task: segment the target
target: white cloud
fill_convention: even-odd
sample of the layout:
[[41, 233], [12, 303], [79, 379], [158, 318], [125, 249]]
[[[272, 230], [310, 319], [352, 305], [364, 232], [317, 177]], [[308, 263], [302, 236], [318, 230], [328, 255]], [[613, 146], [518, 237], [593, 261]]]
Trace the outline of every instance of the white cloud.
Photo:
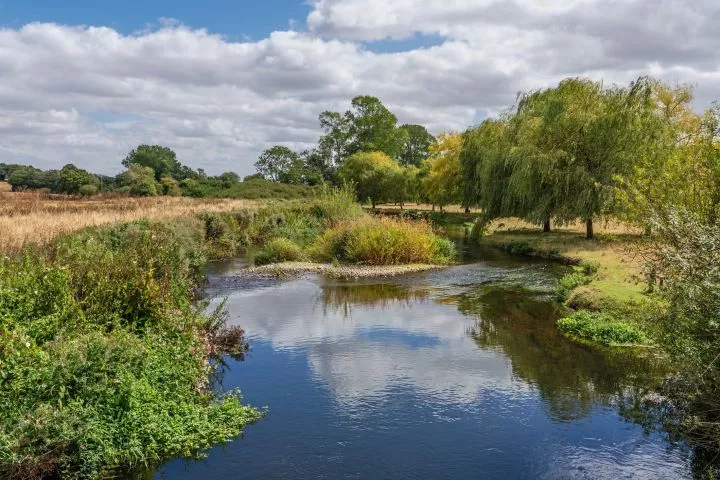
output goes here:
[[[115, 172], [126, 151], [141, 142], [161, 143], [177, 150], [182, 162], [217, 173], [230, 169], [249, 174], [259, 151], [276, 142], [300, 149], [310, 146], [318, 137], [317, 115], [326, 108], [345, 110], [351, 97], [358, 94], [378, 95], [403, 121], [424, 123], [433, 131], [464, 128], [476, 118], [492, 114], [511, 104], [517, 91], [547, 86], [568, 75], [584, 75], [622, 83], [642, 74], [652, 74], [670, 81], [698, 83], [698, 106], [703, 107], [716, 97], [720, 81], [720, 39], [715, 30], [720, 21], [720, 7], [715, 1], [647, 0], [506, 1], [476, 0], [317, 0], [307, 20], [308, 30], [276, 32], [259, 41], [233, 42], [203, 30], [192, 30], [175, 21], [162, 20], [159, 27], [124, 36], [111, 28], [38, 24], [0, 30], [0, 162], [31, 161], [39, 166], [59, 166], [71, 161], [96, 171]], [[384, 39], [404, 39], [428, 34], [442, 39], [439, 45], [393, 53], [372, 52], [363, 42]]]

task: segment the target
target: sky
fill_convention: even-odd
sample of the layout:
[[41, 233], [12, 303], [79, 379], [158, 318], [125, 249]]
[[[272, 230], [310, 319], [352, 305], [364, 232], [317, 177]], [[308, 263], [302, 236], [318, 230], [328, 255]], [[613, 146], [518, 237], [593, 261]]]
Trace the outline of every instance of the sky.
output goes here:
[[720, 1], [714, 0], [269, 0], [143, 0], [108, 1], [104, 0], [0, 0], [0, 162], [30, 164], [42, 168], [58, 168], [69, 162], [99, 173], [114, 174], [121, 170], [120, 161], [130, 149], [142, 143], [160, 144], [174, 149], [183, 163], [216, 175], [227, 170], [249, 175], [260, 151], [279, 143], [298, 150], [312, 147], [319, 136], [318, 114], [325, 110], [345, 111], [355, 95], [377, 95], [398, 117], [400, 122], [425, 124], [431, 132], [460, 131], [512, 105], [518, 92], [549, 87], [569, 76], [580, 76], [623, 85], [644, 74], [672, 83], [689, 83], [696, 87], [695, 107], [700, 111], [720, 98]]

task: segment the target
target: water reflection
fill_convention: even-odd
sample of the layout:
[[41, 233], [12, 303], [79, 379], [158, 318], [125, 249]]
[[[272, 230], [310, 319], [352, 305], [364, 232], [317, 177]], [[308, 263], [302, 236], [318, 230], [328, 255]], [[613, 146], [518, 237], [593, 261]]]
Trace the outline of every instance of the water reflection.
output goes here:
[[270, 406], [270, 418], [248, 429], [246, 438], [224, 448], [213, 449], [209, 460], [184, 467], [174, 462], [159, 471], [168, 478], [227, 478], [241, 472], [250, 478], [471, 478], [480, 475], [486, 478], [686, 478], [684, 459], [666, 451], [663, 442], [620, 418], [614, 405], [636, 388], [654, 382], [659, 369], [651, 361], [593, 351], [566, 340], [552, 327], [558, 312], [546, 295], [554, 273], [546, 266], [497, 257], [480, 264], [462, 265], [443, 271], [384, 281], [347, 282], [309, 278], [270, 284], [266, 282], [235, 284], [224, 280], [218, 290], [225, 296], [232, 321], [243, 327], [253, 347], [245, 363], [230, 363], [222, 388], [242, 388], [251, 403]]
[[537, 388], [542, 399], [547, 402], [552, 417], [557, 420], [569, 421], [588, 416], [596, 402], [613, 406], [632, 394], [634, 389], [657, 385], [665, 371], [661, 362], [650, 355], [640, 356], [627, 351], [609, 350], [604, 351], [571, 342], [562, 336], [554, 326], [554, 322], [559, 316], [556, 305], [545, 298], [524, 289], [500, 287], [491, 287], [472, 290], [456, 298], [459, 311], [477, 318], [477, 324], [470, 333], [480, 347], [502, 352], [510, 359], [514, 375]]

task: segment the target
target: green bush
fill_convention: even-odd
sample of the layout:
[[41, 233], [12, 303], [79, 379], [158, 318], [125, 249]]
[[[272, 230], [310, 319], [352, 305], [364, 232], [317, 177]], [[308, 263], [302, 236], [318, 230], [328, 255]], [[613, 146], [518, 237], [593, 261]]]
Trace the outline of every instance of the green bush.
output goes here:
[[573, 337], [605, 345], [639, 345], [647, 343], [647, 338], [644, 332], [637, 328], [628, 324], [615, 321], [610, 315], [604, 313], [581, 310], [569, 316], [558, 320], [557, 325], [561, 331]]
[[302, 259], [302, 249], [290, 240], [283, 238], [276, 238], [267, 243], [263, 249], [258, 253], [254, 260], [256, 265], [262, 265], [287, 261], [294, 261]]
[[572, 290], [580, 286], [590, 283], [591, 278], [581, 272], [574, 272], [564, 275], [558, 282], [556, 289], [556, 295], [559, 301], [565, 301]]
[[20, 258], [0, 258], [0, 473], [17, 478], [98, 478], [112, 476], [128, 468], [152, 465], [174, 456], [189, 456], [239, 434], [243, 426], [259, 417], [260, 412], [241, 404], [238, 392], [218, 397], [204, 387], [213, 368], [208, 361], [214, 338], [231, 338], [217, 333], [219, 326], [193, 307], [193, 293], [203, 255], [203, 224], [198, 220], [175, 220], [171, 223], [136, 222], [108, 227], [92, 228], [59, 239], [48, 254], [28, 251]]
[[375, 265], [386, 265], [420, 263], [439, 264], [447, 264], [454, 260], [456, 251], [453, 244], [435, 235], [429, 223], [384, 217], [367, 217], [353, 222], [345, 222], [334, 228], [328, 229], [318, 240], [313, 249], [315, 257], [325, 261], [338, 260], [342, 262]]

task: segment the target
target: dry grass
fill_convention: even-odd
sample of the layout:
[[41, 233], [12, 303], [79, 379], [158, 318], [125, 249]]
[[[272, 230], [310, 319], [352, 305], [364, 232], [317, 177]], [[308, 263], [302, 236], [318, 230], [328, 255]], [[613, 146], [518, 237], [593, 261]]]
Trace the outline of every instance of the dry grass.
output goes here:
[[5, 192], [10, 192], [12, 189], [11, 185], [6, 182], [0, 181], [0, 193]]
[[[406, 203], [402, 206], [404, 210], [433, 211], [431, 204], [411, 203]], [[448, 205], [443, 207], [443, 211], [454, 213], [462, 213], [465, 211], [464, 207], [457, 205]], [[400, 210], [400, 206], [395, 204], [378, 204], [375, 208], [385, 210]], [[477, 213], [481, 210], [475, 209], [471, 209], [471, 212]], [[440, 212], [439, 207], [436, 207], [434, 211]]]
[[0, 253], [8, 253], [20, 251], [26, 244], [45, 245], [60, 235], [86, 227], [134, 220], [142, 218], [155, 219], [169, 219], [190, 216], [198, 213], [224, 211], [258, 206], [257, 202], [246, 200], [218, 199], [198, 199], [182, 197], [148, 197], [142, 198], [120, 197], [99, 197], [85, 198], [27, 192], [15, 193], [0, 190]]

